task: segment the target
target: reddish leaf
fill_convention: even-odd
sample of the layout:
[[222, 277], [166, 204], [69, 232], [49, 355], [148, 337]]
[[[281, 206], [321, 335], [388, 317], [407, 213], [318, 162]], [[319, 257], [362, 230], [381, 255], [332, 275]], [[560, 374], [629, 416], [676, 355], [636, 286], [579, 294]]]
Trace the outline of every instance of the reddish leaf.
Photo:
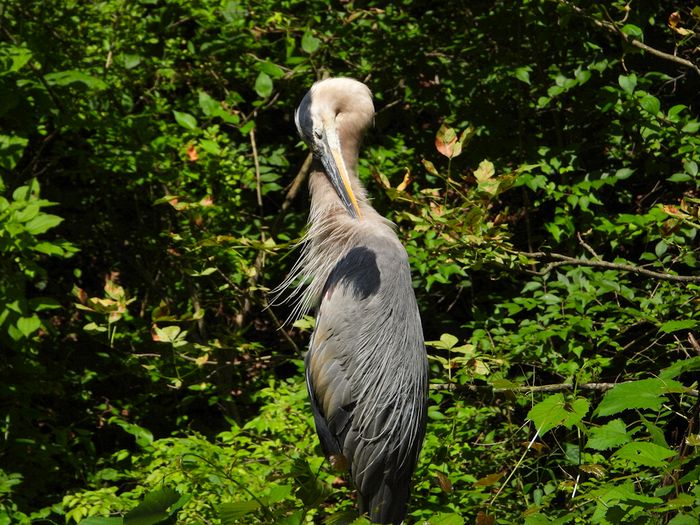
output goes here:
[[451, 158], [455, 156], [455, 145], [457, 142], [457, 135], [453, 128], [444, 123], [443, 123], [437, 133], [435, 140], [435, 145], [438, 151], [446, 157]]
[[191, 162], [195, 162], [199, 159], [197, 151], [194, 145], [193, 144], [189, 144], [186, 151], [188, 158]]
[[411, 181], [411, 177], [410, 170], [407, 169], [405, 175], [404, 173], [403, 181], [398, 185], [396, 189], [399, 191], [403, 191], [407, 188]]
[[452, 492], [452, 484], [448, 476], [441, 472], [437, 472], [437, 481], [439, 486], [444, 493], [448, 493]]
[[476, 518], [476, 525], [494, 525], [495, 521], [495, 517], [486, 513], [482, 511], [478, 511]]
[[474, 481], [474, 486], [487, 486], [496, 484], [505, 474], [505, 471], [496, 473], [490, 474], [481, 478], [475, 482]]

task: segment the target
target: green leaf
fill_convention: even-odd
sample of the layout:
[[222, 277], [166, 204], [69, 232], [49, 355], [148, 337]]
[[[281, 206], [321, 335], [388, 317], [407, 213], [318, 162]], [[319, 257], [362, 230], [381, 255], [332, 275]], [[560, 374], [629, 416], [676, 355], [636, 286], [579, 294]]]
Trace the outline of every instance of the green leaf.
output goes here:
[[685, 514], [679, 513], [670, 520], [667, 525], [697, 525], [697, 516], [693, 516]]
[[686, 182], [692, 180], [692, 177], [686, 173], [675, 173], [666, 179], [667, 181], [672, 182]]
[[65, 86], [77, 83], [81, 83], [90, 89], [101, 90], [106, 89], [107, 85], [104, 81], [77, 70], [68, 70], [64, 71], [45, 74], [44, 78], [49, 85]]
[[635, 170], [630, 168], [622, 168], [618, 170], [617, 170], [615, 174], [615, 178], [619, 180], [624, 180], [628, 178], [633, 174]]
[[626, 24], [621, 28], [621, 32], [626, 35], [630, 37], [634, 38], [642, 42], [644, 37], [642, 29], [635, 25], [631, 24]]
[[539, 403], [534, 406], [528, 413], [528, 418], [533, 421], [537, 430], [541, 436], [550, 430], [558, 426], [564, 426], [568, 428], [580, 421], [587, 412], [589, 407], [588, 401], [583, 398], [578, 398], [570, 403], [566, 401], [563, 394], [560, 393], [549, 396]]
[[641, 98], [640, 103], [641, 107], [646, 111], [652, 115], [657, 115], [660, 110], [660, 100], [652, 95], [646, 95]]
[[[26, 138], [15, 135], [6, 135], [0, 134], [0, 167], [8, 170], [12, 170], [20, 159], [28, 143]], [[4, 188], [0, 179], [0, 191]]]
[[683, 373], [700, 370], [700, 356], [695, 356], [688, 359], [678, 360], [665, 369], [659, 374], [659, 378], [666, 380], [674, 378]]
[[274, 63], [269, 61], [265, 61], [258, 64], [260, 69], [260, 70], [264, 72], [274, 79], [278, 79], [284, 77], [284, 71], [281, 67]]
[[207, 93], [203, 91], [199, 91], [198, 96], [199, 107], [206, 116], [214, 116], [221, 108], [219, 102], [214, 99]]
[[161, 328], [159, 327], [154, 327], [159, 342], [170, 343], [176, 342], [181, 339], [185, 336], [187, 332], [182, 332], [180, 327], [176, 325], [172, 325]]
[[217, 511], [221, 520], [224, 525], [235, 523], [239, 519], [255, 511], [260, 507], [260, 503], [255, 500], [250, 500], [248, 501], [242, 501], [222, 504], [217, 507]]
[[17, 211], [14, 216], [14, 219], [19, 222], [26, 222], [32, 219], [37, 216], [40, 210], [40, 205], [35, 202], [33, 203], [28, 203], [24, 208]]
[[124, 525], [154, 525], [168, 518], [170, 515], [168, 508], [180, 499], [180, 494], [176, 491], [168, 487], [148, 493], [139, 505], [124, 516]]
[[440, 513], [430, 518], [427, 523], [430, 525], [462, 525], [465, 523], [462, 517], [455, 513]]
[[41, 322], [38, 316], [34, 315], [30, 317], [20, 317], [16, 323], [17, 329], [21, 332], [24, 337], [28, 337], [41, 327]]
[[[276, 517], [278, 525], [301, 525], [302, 523], [303, 517], [305, 514], [303, 510], [297, 510], [297, 511], [288, 516], [284, 517]], [[327, 520], [326, 523], [330, 523]]]
[[270, 76], [266, 73], [261, 71], [256, 79], [254, 88], [256, 92], [260, 97], [265, 98], [269, 97], [272, 93], [273, 89], [273, 82]]
[[442, 344], [443, 344], [445, 349], [449, 349], [455, 346], [458, 342], [458, 338], [451, 334], [445, 333], [441, 335], [440, 340]]
[[697, 320], [687, 319], [682, 320], [673, 320], [665, 322], [660, 326], [659, 331], [666, 333], [670, 333], [683, 330], [687, 330], [695, 328], [698, 324]]
[[115, 424], [134, 437], [138, 445], [143, 448], [149, 446], [153, 441], [153, 434], [147, 429], [138, 425], [125, 421], [115, 416], [109, 418], [108, 423]]
[[195, 117], [189, 113], [181, 112], [173, 110], [173, 114], [177, 123], [182, 127], [189, 130], [195, 130], [197, 127], [197, 121]]
[[629, 94], [633, 93], [637, 83], [637, 76], [633, 73], [629, 75], [620, 75], [618, 78], [618, 83], [623, 90]]
[[126, 69], [132, 69], [138, 66], [142, 61], [144, 57], [134, 54], [124, 54], [119, 58]]
[[655, 254], [658, 258], [662, 257], [664, 253], [666, 253], [668, 247], [667, 243], [663, 240], [661, 240], [656, 244], [655, 249]]
[[652, 467], [663, 467], [666, 463], [666, 459], [675, 455], [674, 451], [664, 447], [652, 443], [635, 441], [627, 444], [615, 452], [614, 456], [620, 457], [641, 465]]
[[102, 517], [94, 516], [81, 520], [78, 525], [121, 525], [124, 523], [124, 519], [121, 517]]
[[529, 66], [523, 66], [525, 67], [520, 67], [515, 70], [514, 74], [515, 78], [529, 85], [531, 84], [529, 74], [533, 69]]
[[54, 255], [61, 256], [65, 254], [65, 251], [61, 247], [56, 245], [49, 242], [42, 242], [37, 244], [32, 247], [33, 250], [48, 255]]
[[55, 227], [64, 220], [60, 217], [55, 215], [42, 213], [31, 220], [24, 225], [25, 230], [32, 235], [37, 235], [45, 232], [50, 229]]
[[492, 162], [488, 160], [482, 160], [477, 168], [474, 172], [474, 176], [479, 183], [484, 182], [490, 179], [494, 176], [495, 172], [495, 168]]
[[[12, 46], [12, 45], [7, 48], [6, 52], [12, 60], [12, 64], [6, 72], [11, 73], [18, 71], [31, 60], [32, 54], [30, 50], [24, 47]], [[0, 75], [6, 74], [4, 70]]]
[[694, 120], [689, 122], [680, 130], [683, 132], [689, 134], [693, 134], [699, 131], [700, 129], [700, 121]]
[[683, 390], [682, 385], [675, 380], [663, 380], [656, 378], [642, 380], [619, 384], [606, 393], [597, 410], [598, 415], [606, 416], [632, 409], [645, 409], [658, 410], [666, 399], [662, 394]]
[[615, 419], [600, 427], [593, 429], [586, 445], [587, 448], [591, 448], [597, 450], [605, 450], [622, 445], [629, 442], [631, 438], [627, 431], [625, 423], [619, 419]]
[[288, 484], [282, 485], [273, 484], [267, 489], [266, 489], [265, 493], [261, 499], [268, 505], [272, 505], [284, 500], [290, 496], [292, 491], [292, 486]]
[[559, 518], [551, 519], [546, 515], [539, 513], [534, 514], [530, 514], [525, 517], [524, 524], [527, 525], [563, 525], [569, 522], [573, 519], [572, 515], [568, 514]]
[[591, 497], [599, 498], [608, 508], [613, 503], [623, 502], [629, 504], [642, 504], [647, 505], [658, 504], [662, 502], [661, 498], [647, 496], [643, 494], [637, 494], [632, 483], [622, 485], [604, 484], [597, 489], [590, 492]]
[[314, 36], [310, 31], [306, 31], [302, 37], [301, 42], [301, 47], [306, 53], [311, 54], [315, 52], [319, 48], [320, 44], [320, 40]]
[[36, 312], [57, 309], [61, 308], [61, 303], [54, 298], [44, 297], [37, 297], [29, 300], [30, 308]]

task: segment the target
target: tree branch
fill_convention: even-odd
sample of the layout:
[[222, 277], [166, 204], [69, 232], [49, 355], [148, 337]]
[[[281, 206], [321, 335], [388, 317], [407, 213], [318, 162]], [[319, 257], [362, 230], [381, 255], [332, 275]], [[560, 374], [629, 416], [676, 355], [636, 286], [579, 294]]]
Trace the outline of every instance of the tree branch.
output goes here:
[[[579, 391], [592, 391], [605, 392], [620, 384], [628, 383], [631, 381], [625, 381], [618, 383], [586, 383], [574, 384], [570, 383], [512, 387], [506, 388], [497, 388], [490, 386], [464, 385], [458, 385], [453, 383], [441, 384], [431, 384], [429, 389], [438, 391], [443, 390], [458, 392], [485, 392], [502, 393], [509, 392], [520, 393], [553, 392], [570, 391], [574, 390]], [[692, 397], [698, 398], [700, 394], [697, 389], [687, 389], [684, 393]]]
[[688, 276], [671, 274], [658, 272], [635, 266], [628, 264], [616, 263], [600, 260], [589, 260], [576, 258], [556, 253], [534, 252], [517, 252], [518, 254], [537, 259], [549, 258], [558, 260], [548, 264], [543, 270], [537, 271], [527, 271], [535, 275], [544, 275], [556, 267], [566, 265], [570, 265], [605, 268], [628, 272], [664, 280], [679, 282], [685, 282], [700, 283], [700, 276]]
[[587, 13], [579, 7], [571, 4], [565, 0], [560, 0], [560, 3], [565, 5], [578, 14], [590, 20], [596, 25], [610, 32], [617, 34], [627, 43], [659, 58], [670, 61], [691, 69], [700, 75], [700, 67], [689, 60], [662, 51], [654, 48], [629, 35], [625, 34], [614, 23], [597, 19]]

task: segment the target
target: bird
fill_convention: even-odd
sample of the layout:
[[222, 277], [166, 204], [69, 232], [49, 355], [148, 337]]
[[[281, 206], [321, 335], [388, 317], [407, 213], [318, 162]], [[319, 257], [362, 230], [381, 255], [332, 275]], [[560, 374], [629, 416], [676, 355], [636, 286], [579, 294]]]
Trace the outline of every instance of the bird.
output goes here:
[[285, 290], [294, 282], [303, 282], [307, 286], [293, 288], [287, 299], [297, 303], [292, 315], [301, 316], [315, 308], [316, 320], [305, 359], [305, 376], [316, 429], [322, 450], [334, 468], [346, 468], [357, 491], [360, 514], [368, 514], [372, 523], [401, 524], [406, 517], [411, 481], [425, 436], [428, 393], [428, 365], [420, 316], [412, 281], [407, 253], [397, 236], [395, 226], [374, 209], [358, 176], [358, 157], [362, 137], [373, 123], [375, 114], [371, 91], [365, 84], [352, 78], [336, 77], [315, 82], [295, 110], [295, 123], [299, 134], [314, 155], [309, 173], [310, 205], [309, 219], [301, 254], [280, 289]]

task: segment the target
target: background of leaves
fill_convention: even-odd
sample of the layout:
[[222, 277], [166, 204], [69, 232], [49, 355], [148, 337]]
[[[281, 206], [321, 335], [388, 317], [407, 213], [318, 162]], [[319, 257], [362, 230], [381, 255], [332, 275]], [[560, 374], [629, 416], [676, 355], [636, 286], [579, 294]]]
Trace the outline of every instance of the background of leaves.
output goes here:
[[285, 523], [353, 521], [352, 490], [308, 451], [317, 448], [302, 379], [301, 358], [313, 320], [280, 329], [288, 306], [268, 306], [268, 291], [285, 277], [306, 218], [305, 157], [294, 130], [293, 109], [313, 81], [328, 74], [363, 79], [374, 90], [378, 114], [359, 168], [378, 209], [395, 221], [409, 253], [432, 365], [430, 421], [408, 522], [439, 524], [482, 523], [697, 523], [700, 513], [698, 411], [698, 168], [700, 145], [698, 112], [700, 8], [688, 2], [608, 2], [529, 0], [518, 2], [382, 2], [129, 0], [30, 2], [11, 0], [0, 6], [0, 510], [0, 523], [58, 522], [109, 523]]

